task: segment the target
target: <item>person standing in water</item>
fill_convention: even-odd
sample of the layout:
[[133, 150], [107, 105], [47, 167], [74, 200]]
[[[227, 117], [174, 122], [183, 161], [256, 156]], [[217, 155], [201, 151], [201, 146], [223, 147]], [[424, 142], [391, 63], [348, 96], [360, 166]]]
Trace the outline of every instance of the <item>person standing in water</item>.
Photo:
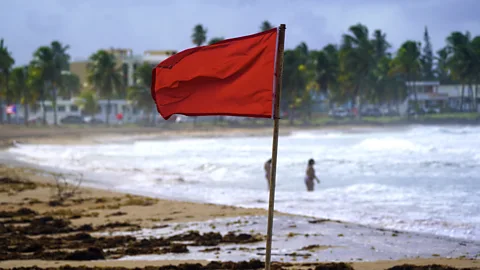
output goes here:
[[264, 166], [266, 181], [267, 179], [267, 185], [269, 189], [270, 187], [271, 171], [271, 162], [272, 162], [270, 158], [269, 160], [265, 162]]
[[315, 169], [313, 167], [315, 163], [314, 159], [311, 159], [308, 161], [308, 165], [306, 171], [305, 179], [304, 179], [307, 189], [307, 191], [313, 191], [314, 189], [314, 180], [316, 180], [319, 185], [320, 182], [315, 173]]

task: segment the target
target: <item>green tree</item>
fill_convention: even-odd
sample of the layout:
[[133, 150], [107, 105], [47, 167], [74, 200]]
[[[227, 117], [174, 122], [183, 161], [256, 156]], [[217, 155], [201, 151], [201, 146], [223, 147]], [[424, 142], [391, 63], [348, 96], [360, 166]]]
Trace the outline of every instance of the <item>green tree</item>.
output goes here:
[[434, 60], [433, 51], [430, 39], [429, 33], [427, 27], [425, 27], [424, 36], [424, 45], [422, 51], [421, 59], [422, 69], [422, 74], [423, 80], [432, 80], [436, 77], [434, 75], [433, 64]]
[[293, 50], [286, 50], [284, 55], [283, 80], [283, 89], [282, 96], [284, 97], [282, 103], [282, 109], [289, 112], [290, 125], [291, 123], [292, 125], [296, 116], [295, 113], [301, 106], [303, 102], [302, 96], [304, 99], [309, 73], [307, 68], [310, 59], [307, 45], [303, 41]]
[[211, 45], [224, 40], [224, 37], [215, 37], [211, 39], [210, 39], [208, 43], [208, 45]]
[[[137, 75], [137, 78], [139, 78], [139, 84], [136, 85], [127, 89], [127, 99], [131, 102], [137, 107], [147, 112], [148, 112], [149, 123], [151, 118], [149, 117], [153, 115], [155, 108], [155, 104], [152, 100], [152, 97], [150, 89], [152, 81], [152, 68], [150, 64], [146, 63], [138, 67], [136, 71]], [[153, 117], [151, 123], [153, 126]]]
[[[35, 108], [37, 107], [37, 101], [40, 100], [40, 96], [43, 88], [45, 84], [42, 77], [42, 71], [40, 68], [30, 64], [28, 67], [27, 79], [26, 83], [27, 89], [26, 93], [24, 93], [23, 102], [25, 104]], [[28, 117], [28, 111], [26, 111], [25, 118], [26, 120]], [[45, 119], [45, 109], [43, 116]]]
[[471, 44], [474, 56], [474, 60], [475, 70], [474, 74], [475, 86], [475, 102], [476, 104], [475, 107], [476, 110], [478, 105], [476, 101], [479, 97], [479, 93], [480, 77], [480, 36], [476, 36], [471, 42]]
[[421, 46], [419, 42], [411, 41], [407, 41], [402, 44], [400, 48], [397, 52], [396, 56], [392, 64], [392, 74], [397, 74], [402, 75], [407, 83], [407, 92], [409, 97], [413, 92], [415, 100], [415, 106], [418, 110], [418, 97], [417, 90], [415, 86], [415, 81], [417, 81], [421, 74], [420, 49]]
[[82, 111], [83, 114], [87, 115], [92, 117], [92, 120], [95, 116], [95, 114], [99, 112], [99, 107], [97, 95], [95, 91], [93, 90], [85, 90], [80, 93], [79, 98], [76, 102], [76, 103]]
[[21, 103], [24, 107], [24, 116], [25, 122], [24, 122], [28, 127], [28, 104], [29, 106], [28, 99], [29, 95], [28, 94], [28, 89], [27, 82], [28, 72], [27, 67], [17, 67], [12, 70], [10, 80], [11, 85], [10, 88], [12, 90], [15, 103]]
[[362, 99], [364, 94], [364, 90], [368, 88], [368, 78], [376, 64], [375, 57], [375, 45], [370, 41], [368, 28], [360, 23], [349, 28], [349, 33], [343, 35], [341, 48], [340, 59], [341, 64], [340, 65], [341, 72], [344, 73], [344, 77], [349, 79], [351, 84], [354, 88], [352, 97], [356, 98], [351, 102], [356, 105], [358, 109], [358, 117], [361, 117]]
[[64, 81], [62, 80], [66, 77], [62, 73], [69, 70], [69, 64], [70, 56], [67, 52], [69, 48], [69, 45], [63, 46], [59, 41], [53, 41], [50, 45], [51, 50], [53, 55], [53, 77], [51, 78], [52, 82], [52, 104], [54, 116], [54, 125], [57, 125], [57, 98], [59, 93], [66, 97], [66, 93], [62, 93], [65, 88]]
[[313, 60], [315, 73], [315, 79], [320, 91], [324, 94], [328, 94], [331, 96], [338, 92], [338, 80], [337, 80], [339, 71], [338, 52], [337, 45], [329, 44], [322, 49], [323, 50], [311, 52]]
[[[55, 69], [54, 54], [52, 50], [49, 46], [42, 46], [35, 51], [33, 55], [33, 59], [30, 65], [41, 72], [41, 79], [43, 83], [42, 87], [39, 88], [39, 96], [43, 113], [43, 124], [46, 125], [46, 109], [45, 102], [47, 98], [52, 96], [53, 89], [54, 85], [55, 73]], [[51, 105], [55, 107], [56, 103]], [[54, 108], [54, 112], [56, 111]]]
[[457, 80], [462, 84], [460, 107], [463, 111], [464, 97], [465, 91], [465, 85], [467, 85], [471, 94], [471, 105], [473, 105], [473, 96], [472, 85], [476, 70], [475, 65], [475, 56], [474, 51], [472, 47], [470, 34], [468, 31], [464, 34], [460, 32], [453, 32], [447, 39], [447, 48], [450, 52], [450, 56], [448, 60], [448, 65], [452, 74], [452, 77]]
[[77, 95], [80, 93], [81, 86], [80, 84], [80, 80], [79, 76], [75, 74], [68, 71], [69, 72], [63, 72], [61, 75], [61, 82], [62, 80], [61, 87], [61, 91], [63, 95], [64, 96], [68, 98], [72, 98], [72, 96]]
[[441, 82], [439, 83], [451, 83], [452, 81], [450, 74], [450, 72], [448, 62], [450, 56], [448, 55], [450, 54], [448, 48], [444, 48], [437, 51], [436, 61], [436, 65], [434, 73], [435, 73], [435, 77]]
[[389, 56], [388, 49], [391, 48], [391, 44], [387, 41], [386, 37], [386, 33], [385, 33], [380, 30], [375, 30], [373, 34], [373, 38], [371, 42], [373, 43], [374, 53], [375, 59], [377, 62]]
[[269, 30], [275, 27], [273, 26], [272, 25], [268, 20], [266, 20], [262, 22], [260, 26], [260, 30], [261, 32]]
[[197, 46], [201, 46], [206, 42], [207, 38], [207, 29], [202, 26], [204, 25], [198, 24], [193, 28], [193, 32], [191, 36], [192, 42], [194, 44]]
[[[0, 41], [0, 124], [4, 124], [4, 113], [3, 100], [5, 96], [7, 104], [10, 103], [6, 94], [10, 92], [9, 85], [9, 77], [12, 67], [15, 62], [13, 58], [4, 43], [3, 38]], [[10, 124], [10, 115], [7, 115], [7, 120]], [[3, 92], [2, 90], [3, 87]]]
[[108, 127], [111, 110], [111, 99], [116, 95], [118, 95], [123, 92], [123, 89], [121, 71], [118, 67], [115, 56], [112, 54], [104, 50], [100, 50], [89, 57], [90, 62], [87, 66], [88, 74], [88, 80], [100, 97], [107, 99], [107, 104], [105, 118], [106, 116], [106, 124]]

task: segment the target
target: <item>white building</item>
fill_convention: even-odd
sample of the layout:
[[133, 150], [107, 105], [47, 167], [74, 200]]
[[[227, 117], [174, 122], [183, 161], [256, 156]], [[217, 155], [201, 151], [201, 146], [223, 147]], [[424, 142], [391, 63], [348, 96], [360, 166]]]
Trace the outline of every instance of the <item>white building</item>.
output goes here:
[[[133, 123], [149, 116], [141, 110], [136, 109], [135, 107], [126, 100], [117, 99], [119, 100], [110, 100], [110, 104], [111, 108], [109, 118], [109, 122], [113, 124], [118, 122], [116, 118], [117, 114], [122, 114], [123, 118], [122, 123]], [[84, 114], [80, 108], [79, 103], [79, 98], [73, 98], [71, 99], [57, 99], [57, 123], [61, 126], [61, 120], [68, 116], [90, 117]], [[29, 121], [33, 123], [42, 123], [44, 113], [41, 102], [37, 102], [36, 106], [29, 108]], [[97, 114], [95, 114], [94, 118], [104, 122], [106, 121], [108, 100], [98, 100], [99, 110]], [[48, 125], [54, 124], [54, 114], [52, 102], [53, 101], [47, 100], [44, 102], [45, 108], [45, 118]], [[16, 114], [11, 116], [11, 122], [20, 124], [24, 123], [24, 107], [18, 103], [16, 106]], [[3, 117], [6, 121], [6, 116]]]

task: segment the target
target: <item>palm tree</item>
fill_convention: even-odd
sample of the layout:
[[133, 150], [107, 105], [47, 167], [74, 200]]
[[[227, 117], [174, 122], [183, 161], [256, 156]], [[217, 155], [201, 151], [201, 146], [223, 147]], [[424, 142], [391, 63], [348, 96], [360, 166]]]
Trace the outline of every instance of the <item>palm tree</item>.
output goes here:
[[[27, 70], [26, 85], [27, 88], [24, 94], [23, 101], [24, 105], [26, 105], [26, 110], [30, 106], [36, 106], [37, 100], [41, 99], [43, 90], [45, 84], [42, 77], [42, 73], [43, 73], [42, 69], [31, 64], [29, 65]], [[25, 119], [29, 118], [28, 117], [28, 110], [25, 114]], [[45, 110], [43, 110], [43, 119], [45, 119]], [[44, 103], [42, 100], [42, 104], [44, 107]]]
[[136, 106], [148, 112], [149, 118], [150, 120], [150, 116], [153, 115], [155, 108], [155, 104], [152, 100], [152, 97], [150, 89], [152, 81], [152, 68], [150, 64], [146, 63], [138, 67], [136, 71], [137, 75], [137, 78], [139, 78], [139, 84], [133, 87], [127, 88], [127, 99], [132, 102]]
[[479, 98], [479, 94], [478, 90], [480, 82], [480, 36], [476, 36], [471, 42], [471, 46], [474, 54], [475, 72], [476, 76], [474, 76], [475, 84], [475, 109], [477, 109], [477, 99]]
[[374, 44], [370, 41], [368, 28], [360, 23], [349, 28], [349, 33], [343, 35], [343, 40], [341, 48], [342, 52], [340, 55], [341, 67], [342, 72], [348, 73], [354, 87], [354, 95], [355, 99], [352, 103], [357, 105], [358, 109], [358, 113], [357, 117], [361, 117], [361, 112], [362, 98], [364, 90], [367, 86], [367, 78], [372, 71], [376, 64], [376, 52]]
[[201, 46], [205, 43], [207, 39], [206, 34], [207, 36], [207, 29], [202, 26], [201, 24], [197, 24], [194, 28], [191, 37], [193, 45], [194, 44], [197, 46]]
[[420, 74], [421, 63], [420, 62], [420, 55], [421, 57], [420, 48], [421, 46], [419, 42], [411, 41], [407, 41], [402, 44], [395, 57], [392, 64], [392, 74], [399, 74], [403, 75], [407, 84], [407, 88], [408, 96], [410, 96], [413, 88], [416, 111], [418, 108], [418, 99], [417, 90], [414, 84]]
[[375, 55], [375, 60], [378, 61], [387, 56], [388, 56], [388, 50], [391, 46], [391, 45], [386, 39], [386, 33], [384, 33], [380, 30], [375, 30], [373, 34], [373, 37], [372, 42], [374, 47]]
[[53, 54], [53, 62], [54, 66], [52, 82], [52, 101], [54, 116], [54, 125], [57, 125], [57, 105], [56, 107], [58, 92], [60, 90], [64, 90], [62, 71], [67, 71], [69, 68], [69, 64], [70, 56], [67, 52], [69, 45], [63, 46], [59, 41], [53, 41], [50, 46]]
[[98, 114], [99, 108], [98, 101], [96, 92], [93, 90], [85, 90], [80, 93], [79, 98], [76, 103], [80, 108], [84, 114], [91, 116], [92, 120], [97, 112]]
[[215, 37], [211, 39], [210, 40], [208, 43], [208, 45], [211, 45], [224, 40], [224, 37]]
[[81, 85], [79, 76], [75, 74], [68, 71], [69, 72], [62, 72], [61, 77], [61, 88], [63, 95], [69, 98], [80, 93]]
[[[9, 91], [9, 77], [12, 67], [15, 62], [7, 48], [4, 44], [4, 40], [2, 38], [0, 41], [0, 124], [4, 124], [4, 119], [3, 114], [4, 112], [2, 94], [2, 83], [3, 81], [4, 91], [5, 96]], [[10, 124], [10, 115], [7, 115], [7, 120]], [[9, 102], [7, 99], [7, 103]]]
[[320, 89], [324, 94], [328, 94], [328, 90], [333, 91], [333, 89], [336, 84], [339, 70], [338, 55], [338, 50], [336, 46], [332, 44], [329, 44], [320, 51], [316, 52], [311, 52], [314, 59], [314, 67], [316, 74], [316, 81]]
[[[46, 114], [45, 101], [49, 95], [48, 95], [50, 91], [54, 85], [55, 74], [55, 70], [54, 53], [50, 47], [46, 46], [42, 46], [35, 51], [33, 55], [33, 59], [31, 65], [32, 66], [40, 71], [41, 75], [41, 79], [43, 83], [42, 87], [39, 88], [40, 92], [40, 99], [43, 112], [43, 124], [46, 125]], [[55, 109], [54, 107], [54, 113], [56, 116]], [[55, 106], [56, 102], [52, 105]]]
[[475, 76], [475, 55], [472, 47], [470, 35], [469, 31], [464, 34], [460, 32], [453, 32], [447, 39], [447, 48], [451, 54], [448, 62], [452, 75], [455, 79], [459, 80], [462, 85], [462, 92], [461, 94], [460, 107], [463, 111], [465, 85], [468, 85], [471, 96], [471, 105], [473, 105], [473, 98], [472, 83]]
[[302, 42], [293, 50], [289, 50], [285, 51], [283, 73], [283, 89], [285, 90], [282, 108], [289, 111], [290, 124], [293, 124], [295, 116], [296, 109], [300, 107], [302, 103], [302, 99], [305, 95], [308, 76], [307, 69], [310, 60], [308, 47]]
[[271, 23], [267, 20], [263, 21], [260, 27], [260, 30], [261, 32], [269, 30], [273, 28], [274, 28]]
[[88, 80], [89, 82], [100, 96], [107, 99], [106, 118], [106, 124], [108, 127], [111, 108], [111, 100], [114, 95], [120, 94], [123, 90], [121, 71], [117, 66], [117, 63], [114, 55], [104, 50], [100, 50], [89, 57], [90, 62], [87, 66], [88, 74]]
[[14, 95], [15, 100], [18, 101], [24, 105], [24, 114], [25, 125], [28, 126], [28, 111], [29, 99], [27, 81], [28, 71], [26, 67], [17, 67], [12, 70], [10, 80], [11, 78], [11, 88]]
[[450, 54], [447, 48], [444, 48], [437, 51], [436, 62], [435, 74], [436, 78], [441, 82], [439, 83], [449, 83], [451, 82], [449, 66], [448, 65], [448, 60], [450, 56]]

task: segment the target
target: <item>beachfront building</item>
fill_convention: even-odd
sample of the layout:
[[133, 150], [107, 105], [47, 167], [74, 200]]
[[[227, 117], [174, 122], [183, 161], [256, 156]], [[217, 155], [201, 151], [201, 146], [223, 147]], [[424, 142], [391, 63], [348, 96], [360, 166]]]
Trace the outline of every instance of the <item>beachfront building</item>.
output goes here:
[[[456, 110], [463, 111], [471, 111], [476, 104], [477, 104], [477, 111], [480, 112], [480, 106], [478, 106], [480, 103], [480, 97], [476, 96], [476, 90], [474, 86], [471, 87], [467, 85], [463, 85], [463, 106], [461, 101], [462, 97], [462, 84], [450, 84], [448, 85], [440, 85], [438, 89], [439, 93], [448, 95], [448, 106]], [[476, 103], [473, 102], [476, 98]], [[459, 108], [462, 106], [464, 108]]]
[[[439, 88], [440, 84], [438, 81], [406, 81], [405, 84], [411, 94], [407, 97], [410, 109], [414, 107], [413, 105], [416, 99], [418, 102], [420, 110], [421, 109], [427, 110], [432, 109], [440, 110], [446, 108], [448, 103], [448, 94], [443, 93], [439, 92]], [[415, 99], [415, 91], [417, 95]]]
[[[114, 55], [122, 72], [124, 85], [129, 86], [135, 86], [138, 82], [135, 71], [136, 71], [137, 67], [145, 63], [149, 63], [153, 67], [177, 52], [173, 50], [149, 50], [141, 54], [134, 55], [132, 49], [125, 49], [121, 48], [117, 49], [112, 49], [106, 50]], [[87, 71], [88, 59], [76, 59], [70, 63], [70, 71], [78, 76], [79, 76], [82, 88], [88, 88]]]

